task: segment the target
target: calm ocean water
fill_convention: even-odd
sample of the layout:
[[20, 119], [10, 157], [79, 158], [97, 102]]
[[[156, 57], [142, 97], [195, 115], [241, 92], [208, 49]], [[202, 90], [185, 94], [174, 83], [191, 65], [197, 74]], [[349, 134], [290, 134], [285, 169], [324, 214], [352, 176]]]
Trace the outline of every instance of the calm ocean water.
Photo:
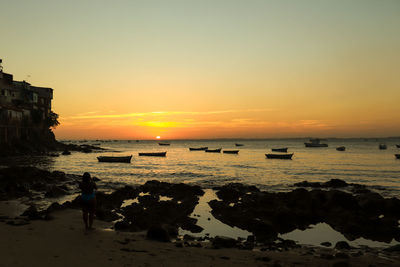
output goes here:
[[[155, 179], [168, 182], [181, 182], [201, 185], [206, 188], [233, 182], [239, 182], [258, 186], [263, 189], [284, 191], [290, 189], [289, 185], [303, 180], [314, 181], [326, 181], [333, 178], [338, 178], [350, 183], [358, 183], [376, 187], [383, 186], [387, 190], [379, 190], [383, 195], [400, 197], [400, 161], [395, 158], [394, 154], [400, 152], [395, 144], [400, 144], [400, 139], [330, 139], [324, 142], [330, 145], [326, 148], [305, 148], [304, 143], [308, 139], [299, 139], [275, 140], [232, 140], [168, 141], [171, 146], [159, 146], [157, 141], [126, 141], [100, 142], [102, 147], [118, 152], [85, 153], [73, 152], [71, 156], [49, 157], [40, 157], [33, 159], [17, 158], [11, 159], [16, 163], [36, 166], [52, 170], [58, 170], [74, 174], [81, 174], [86, 171], [100, 178], [103, 184], [110, 186], [124, 184], [142, 184], [147, 181]], [[121, 163], [99, 163], [96, 157], [101, 155], [133, 155], [131, 164]], [[288, 153], [294, 153], [293, 160], [266, 159], [265, 154], [271, 152], [271, 148], [288, 147]], [[188, 147], [199, 147], [206, 146], [210, 148], [237, 149], [241, 150], [238, 155], [234, 155], [219, 153], [206, 153], [202, 151], [189, 151]], [[139, 157], [137, 152], [157, 152], [167, 151], [167, 157]], [[346, 152], [338, 152], [335, 148], [342, 145], [346, 146]], [[379, 143], [387, 144], [387, 150], [378, 150]], [[242, 143], [243, 147], [235, 147], [235, 143]], [[88, 141], [87, 144], [100, 143], [96, 141]], [[67, 141], [72, 143], [83, 144], [77, 141]]]

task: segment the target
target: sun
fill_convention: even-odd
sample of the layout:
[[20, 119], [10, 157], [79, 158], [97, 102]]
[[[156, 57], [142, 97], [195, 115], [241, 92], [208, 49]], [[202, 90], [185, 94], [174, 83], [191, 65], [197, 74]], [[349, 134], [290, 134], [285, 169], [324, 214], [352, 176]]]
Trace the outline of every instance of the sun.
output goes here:
[[160, 136], [156, 136], [156, 139], [160, 139], [161, 137]]

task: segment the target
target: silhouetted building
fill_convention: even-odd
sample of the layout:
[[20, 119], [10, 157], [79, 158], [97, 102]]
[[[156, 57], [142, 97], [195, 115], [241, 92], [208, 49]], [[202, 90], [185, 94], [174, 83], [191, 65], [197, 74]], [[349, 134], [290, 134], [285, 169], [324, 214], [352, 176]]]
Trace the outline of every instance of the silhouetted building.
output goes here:
[[37, 131], [41, 129], [46, 129], [46, 121], [51, 112], [51, 102], [53, 98], [53, 89], [49, 88], [32, 86], [32, 85], [25, 81], [13, 81], [13, 75], [3, 72], [0, 58], [0, 143], [8, 142], [11, 136], [15, 139], [21, 139], [21, 132], [27, 132], [27, 129], [34, 129]]

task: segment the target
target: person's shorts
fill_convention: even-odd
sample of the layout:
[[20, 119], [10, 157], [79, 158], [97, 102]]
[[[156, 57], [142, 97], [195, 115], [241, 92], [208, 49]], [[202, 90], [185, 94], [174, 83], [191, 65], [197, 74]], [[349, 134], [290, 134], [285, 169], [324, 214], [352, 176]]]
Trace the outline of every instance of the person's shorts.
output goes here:
[[82, 200], [82, 211], [85, 212], [93, 213], [95, 212], [96, 200], [94, 197], [93, 199], [89, 200]]

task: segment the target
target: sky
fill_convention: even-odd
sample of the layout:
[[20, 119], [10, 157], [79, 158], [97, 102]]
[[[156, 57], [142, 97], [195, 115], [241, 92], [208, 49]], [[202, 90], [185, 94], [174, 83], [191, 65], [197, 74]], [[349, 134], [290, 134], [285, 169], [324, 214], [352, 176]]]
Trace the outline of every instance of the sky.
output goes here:
[[400, 1], [394, 0], [291, 0], [268, 1], [254, 0], [136, 0], [122, 1], [82, 0], [78, 1], [40, 0], [0, 0], [0, 54], [5, 72], [14, 74], [14, 80], [25, 80], [37, 86], [54, 88], [53, 110], [59, 114], [60, 125], [55, 130], [57, 139], [153, 139], [157, 136], [167, 139], [316, 137], [377, 137], [400, 136]]

